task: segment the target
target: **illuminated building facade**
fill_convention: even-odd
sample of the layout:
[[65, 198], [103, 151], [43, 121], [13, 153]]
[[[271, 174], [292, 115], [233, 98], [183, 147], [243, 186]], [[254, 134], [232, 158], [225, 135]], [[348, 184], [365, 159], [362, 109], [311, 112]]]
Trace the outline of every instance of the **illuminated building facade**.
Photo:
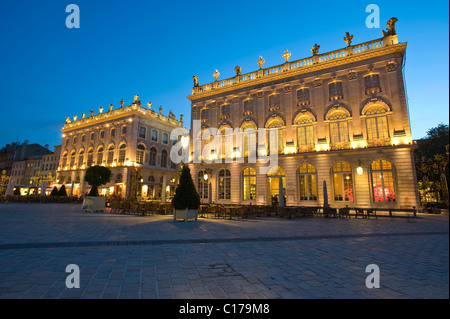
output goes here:
[[173, 143], [170, 139], [170, 133], [174, 128], [182, 127], [182, 114], [179, 121], [175, 119], [175, 115], [170, 111], [169, 116], [162, 115], [162, 106], [158, 112], [152, 110], [150, 101], [144, 108], [136, 95], [132, 104], [125, 107], [122, 99], [120, 108], [114, 109], [113, 105], [109, 105], [109, 110], [104, 110], [101, 106], [97, 115], [92, 109], [88, 118], [83, 112], [80, 119], [75, 115], [72, 120], [66, 117], [66, 122], [62, 130], [63, 136], [61, 153], [57, 176], [57, 184], [65, 185], [67, 192], [76, 195], [85, 195], [89, 190], [89, 185], [83, 180], [87, 168], [94, 165], [102, 165], [110, 168], [112, 172], [111, 182], [98, 188], [101, 195], [114, 195], [124, 197], [136, 197], [146, 199], [169, 200], [173, 194], [178, 177], [179, 166], [171, 162], [169, 154]]
[[[217, 161], [210, 163], [198, 162], [191, 142], [191, 172], [203, 202], [268, 205], [282, 202], [289, 206], [321, 206], [326, 199], [331, 207], [389, 207], [394, 208], [419, 206], [419, 202], [413, 152], [416, 147], [412, 140], [403, 75], [403, 67], [406, 43], [399, 43], [395, 29], [396, 18], [392, 18], [382, 38], [354, 45], [350, 34], [344, 37], [347, 47], [324, 53], [319, 53], [320, 46], [316, 44], [312, 47], [312, 56], [290, 62], [291, 53], [287, 50], [282, 55], [284, 63], [273, 67], [263, 68], [264, 60], [261, 56], [258, 61], [259, 70], [242, 75], [240, 66], [235, 67], [236, 76], [219, 81], [219, 71], [214, 72], [215, 81], [205, 85], [200, 85], [195, 75], [192, 93], [188, 98], [191, 102], [191, 127], [199, 120], [201, 124], [201, 134], [208, 129], [217, 128], [219, 134], [225, 137], [227, 129], [241, 129], [243, 142], [239, 147], [234, 146], [232, 152], [216, 148], [210, 152]], [[268, 165], [259, 158], [251, 162], [248, 154], [266, 155], [270, 153], [270, 143], [276, 143], [278, 166], [267, 173], [262, 173], [260, 168]], [[256, 131], [261, 128], [276, 130], [277, 136], [259, 136]], [[191, 141], [200, 140], [200, 135], [195, 136], [191, 128]], [[229, 155], [233, 158], [233, 163], [225, 163]]]

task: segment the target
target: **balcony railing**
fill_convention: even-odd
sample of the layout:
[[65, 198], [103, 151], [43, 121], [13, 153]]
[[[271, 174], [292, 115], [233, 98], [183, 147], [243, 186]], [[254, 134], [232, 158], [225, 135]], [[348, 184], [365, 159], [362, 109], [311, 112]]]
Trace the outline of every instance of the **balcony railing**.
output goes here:
[[192, 90], [192, 95], [203, 93], [217, 89], [233, 86], [233, 85], [258, 79], [264, 77], [274, 76], [286, 72], [307, 68], [313, 65], [313, 64], [324, 63], [335, 60], [342, 59], [350, 55], [356, 55], [363, 54], [366, 52], [384, 47], [384, 43], [383, 38], [378, 39], [336, 50], [333, 51], [315, 55], [311, 57], [306, 58], [263, 69], [245, 74], [203, 85], [194, 87]]

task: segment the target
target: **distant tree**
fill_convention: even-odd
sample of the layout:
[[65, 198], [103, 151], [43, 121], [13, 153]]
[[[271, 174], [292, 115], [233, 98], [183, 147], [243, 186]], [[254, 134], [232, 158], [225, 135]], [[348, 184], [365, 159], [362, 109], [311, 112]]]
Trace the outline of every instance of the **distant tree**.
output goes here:
[[56, 186], [54, 186], [50, 194], [50, 196], [58, 196], [58, 190]]
[[[418, 147], [415, 152], [416, 167], [419, 190], [423, 197], [435, 198], [439, 202], [444, 203], [448, 205], [449, 198], [448, 191], [449, 187], [448, 183], [449, 179], [449, 168], [448, 164], [449, 154], [449, 125], [440, 124], [436, 127], [432, 128], [427, 132], [427, 136], [417, 141]], [[425, 202], [424, 198], [421, 200]]]
[[65, 186], [66, 185], [62, 185], [59, 190], [58, 192], [58, 196], [67, 196], [67, 192]]
[[111, 178], [111, 171], [109, 168], [97, 165], [96, 166], [92, 166], [87, 169], [86, 172], [85, 176], [85, 180], [91, 187], [91, 189], [88, 195], [89, 196], [98, 196], [98, 187], [107, 183], [110, 182]]

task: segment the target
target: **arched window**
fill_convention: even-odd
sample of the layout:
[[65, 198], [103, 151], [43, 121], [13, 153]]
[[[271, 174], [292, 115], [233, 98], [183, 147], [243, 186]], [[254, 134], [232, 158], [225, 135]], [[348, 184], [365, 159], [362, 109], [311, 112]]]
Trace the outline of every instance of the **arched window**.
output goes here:
[[79, 166], [83, 165], [84, 159], [84, 151], [83, 149], [79, 151], [78, 160], [78, 166]]
[[156, 148], [152, 147], [150, 150], [149, 163], [149, 165], [154, 166], [156, 165], [156, 158], [157, 152]]
[[337, 162], [332, 166], [333, 173], [334, 195], [334, 200], [344, 202], [353, 202], [353, 196], [354, 198], [353, 192], [352, 173], [350, 164], [343, 162]]
[[115, 149], [113, 145], [111, 145], [108, 149], [108, 153], [107, 162], [108, 164], [112, 164], [114, 160], [114, 149]]
[[103, 154], [104, 150], [103, 146], [100, 146], [97, 151], [97, 165], [101, 165], [103, 161]]
[[253, 168], [248, 167], [250, 168], [245, 168], [242, 173], [242, 179], [243, 199], [246, 200], [252, 200], [256, 199], [256, 170]]
[[367, 137], [367, 141], [369, 146], [382, 146], [388, 144], [390, 141], [389, 135], [388, 122], [387, 117], [388, 107], [384, 105], [373, 104], [363, 110], [363, 113], [366, 117]]
[[394, 185], [394, 173], [392, 163], [386, 160], [379, 159], [375, 161], [371, 164], [372, 186], [374, 202], [395, 202], [396, 200]]
[[139, 144], [137, 148], [136, 155], [136, 163], [138, 164], [142, 164], [144, 163], [145, 147], [143, 144]]
[[70, 158], [70, 165], [69, 165], [71, 169], [72, 169], [75, 164], [75, 156], [76, 154], [74, 149], [71, 153]]
[[314, 125], [313, 127], [314, 119], [307, 115], [303, 115], [298, 118], [296, 124], [298, 125], [297, 130], [297, 142], [298, 148], [300, 152], [309, 151], [313, 150], [315, 144], [314, 135]]
[[167, 152], [166, 150], [162, 150], [161, 155], [161, 167], [167, 167]]
[[256, 155], [257, 146], [256, 129], [252, 124], [248, 124], [243, 127], [243, 153], [244, 157], [248, 157], [249, 155], [255, 157]]
[[122, 144], [119, 148], [119, 153], [118, 162], [120, 163], [124, 163], [126, 158], [126, 144]]
[[277, 144], [277, 149], [279, 154], [283, 154], [284, 152], [284, 140], [282, 127], [284, 126], [281, 120], [279, 119], [275, 119], [270, 122], [267, 126], [268, 132], [268, 149], [270, 153], [271, 145], [275, 145], [276, 142]]
[[67, 164], [68, 153], [66, 151], [63, 155], [62, 166], [63, 170], [66, 166]]
[[333, 150], [338, 149], [343, 149], [350, 148], [349, 135], [349, 127], [348, 123], [350, 114], [344, 107], [339, 106], [335, 106], [327, 112], [326, 120], [330, 121], [330, 145]]
[[231, 175], [229, 170], [227, 169], [223, 169], [219, 171], [218, 178], [218, 199], [230, 199], [231, 185]]
[[201, 199], [208, 199], [208, 179], [205, 179], [205, 174], [206, 176], [207, 172], [206, 170], [200, 170], [198, 173], [197, 177], [198, 185], [198, 192], [200, 196]]
[[315, 167], [309, 164], [302, 164], [299, 168], [299, 177], [300, 199], [302, 201], [317, 201], [317, 172]]
[[86, 163], [88, 167], [92, 166], [93, 162], [93, 150], [91, 147], [88, 151], [87, 156], [87, 163]]
[[125, 125], [126, 126], [122, 126], [121, 132], [121, 136], [125, 136], [127, 133], [127, 126]]

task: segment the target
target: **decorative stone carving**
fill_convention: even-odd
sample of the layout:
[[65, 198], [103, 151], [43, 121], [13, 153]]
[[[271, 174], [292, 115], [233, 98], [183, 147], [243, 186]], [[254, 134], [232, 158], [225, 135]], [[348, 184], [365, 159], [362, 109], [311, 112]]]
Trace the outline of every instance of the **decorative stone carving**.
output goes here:
[[161, 105], [159, 108], [159, 113], [162, 114], [163, 109]]
[[258, 99], [259, 98], [263, 98], [264, 94], [264, 92], [262, 91], [258, 91], [257, 94]]
[[77, 120], [77, 116], [76, 113], [73, 117], [73, 121], [76, 121]]
[[236, 76], [242, 75], [241, 74], [241, 67], [237, 66], [236, 66], [234, 70], [235, 70], [236, 74]]
[[101, 106], [100, 106], [99, 111], [100, 115], [103, 111], [103, 107]]
[[94, 111], [91, 107], [90, 114], [92, 117], [94, 113]]
[[387, 72], [389, 72], [396, 71], [397, 67], [397, 64], [395, 60], [393, 60], [391, 61], [386, 64], [386, 68]]
[[281, 56], [284, 58], [286, 62], [288, 62], [291, 55], [291, 54], [286, 48], [285, 51], [283, 55]]
[[317, 42], [312, 48], [311, 50], [313, 55], [317, 55], [319, 51], [320, 45], [317, 45]]
[[194, 83], [194, 87], [199, 87], [198, 77], [194, 75], [193, 77]]
[[350, 80], [355, 80], [357, 77], [357, 73], [354, 71], [352, 71], [347, 74], [347, 79]]
[[260, 56], [258, 61], [257, 62], [260, 68], [261, 69], [262, 69], [265, 62], [265, 60], [261, 57], [263, 56]]
[[65, 117], [66, 121], [65, 122], [66, 124], [71, 123], [70, 118], [67, 116]]
[[388, 28], [387, 27], [387, 31], [382, 30], [383, 37], [384, 37], [392, 35], [396, 35], [395, 27], [395, 23], [399, 20], [395, 17], [390, 18], [386, 24]]
[[285, 86], [284, 89], [284, 93], [288, 93], [291, 92], [291, 87], [289, 86]]
[[346, 32], [346, 36], [342, 39], [344, 39], [345, 42], [346, 40], [347, 46], [350, 46], [353, 38], [354, 36], [349, 34], [349, 32]]
[[133, 104], [137, 104], [137, 103], [139, 97], [139, 95], [135, 95], [134, 97]]
[[120, 102], [120, 107], [122, 108], [124, 104], [124, 102], [123, 98]]
[[110, 104], [109, 107], [109, 111], [112, 111], [113, 107], [113, 104]]
[[85, 118], [85, 113], [81, 113], [82, 120], [83, 119]]
[[314, 87], [321, 87], [322, 85], [322, 79], [318, 79], [320, 78], [316, 79], [313, 81], [314, 85]]
[[182, 114], [180, 114], [180, 118], [179, 121], [182, 122], [183, 122], [183, 119], [184, 115]]
[[217, 81], [220, 74], [216, 68], [214, 73], [213, 74], [214, 79], [215, 77], [215, 81]]

